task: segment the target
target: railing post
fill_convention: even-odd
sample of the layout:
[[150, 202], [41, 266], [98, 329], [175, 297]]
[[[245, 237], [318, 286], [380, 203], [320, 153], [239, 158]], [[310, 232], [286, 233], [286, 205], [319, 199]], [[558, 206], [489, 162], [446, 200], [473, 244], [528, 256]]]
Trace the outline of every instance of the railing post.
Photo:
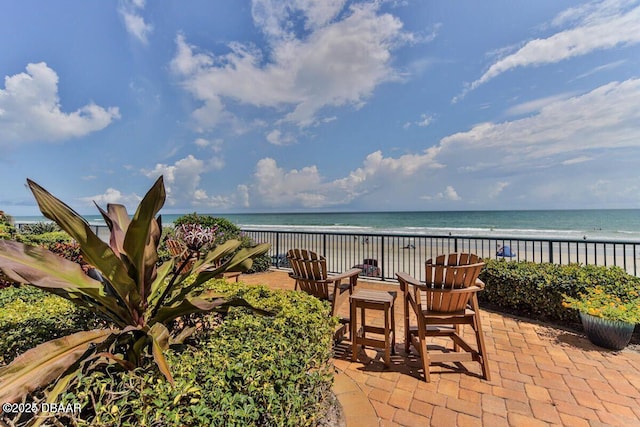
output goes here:
[[380, 259], [381, 279], [384, 282], [386, 277], [385, 272], [385, 264], [384, 260], [385, 248], [385, 236], [381, 236], [381, 248]]
[[280, 233], [278, 232], [276, 232], [276, 242], [275, 246], [276, 251], [275, 252], [276, 268], [280, 268], [280, 264], [281, 262], [279, 257], [280, 251], [279, 246], [280, 248], [279, 242], [280, 244]]
[[549, 241], [549, 262], [552, 263], [554, 262], [553, 246], [553, 242], [551, 241]]
[[323, 233], [323, 256], [327, 257], [327, 249], [326, 251], [327, 245], [327, 237], [326, 233]]
[[454, 252], [458, 253], [458, 238], [454, 238]]

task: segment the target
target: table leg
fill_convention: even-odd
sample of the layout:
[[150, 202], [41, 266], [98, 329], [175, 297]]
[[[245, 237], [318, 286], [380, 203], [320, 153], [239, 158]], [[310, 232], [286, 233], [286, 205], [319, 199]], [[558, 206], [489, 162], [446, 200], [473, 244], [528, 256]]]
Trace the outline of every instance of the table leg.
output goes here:
[[356, 362], [357, 358], [357, 310], [356, 303], [352, 301], [350, 305], [350, 323], [351, 331], [352, 351], [352, 355], [351, 360]]

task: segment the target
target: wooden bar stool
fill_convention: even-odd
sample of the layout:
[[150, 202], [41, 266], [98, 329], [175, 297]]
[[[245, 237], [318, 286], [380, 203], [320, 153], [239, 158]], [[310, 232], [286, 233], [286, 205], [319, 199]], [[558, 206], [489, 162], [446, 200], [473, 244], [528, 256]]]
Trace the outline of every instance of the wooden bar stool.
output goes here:
[[[352, 348], [352, 361], [357, 361], [357, 355], [358, 345], [380, 348], [385, 350], [385, 364], [390, 367], [390, 357], [391, 353], [395, 354], [395, 326], [394, 303], [398, 292], [391, 292], [361, 289], [357, 289], [350, 297], [350, 309]], [[365, 313], [365, 309], [384, 311], [384, 328], [376, 327], [366, 324]], [[384, 335], [384, 340], [380, 339], [370, 338], [366, 337], [367, 332]], [[360, 309], [361, 325], [362, 334], [358, 335], [357, 318], [358, 309]]]

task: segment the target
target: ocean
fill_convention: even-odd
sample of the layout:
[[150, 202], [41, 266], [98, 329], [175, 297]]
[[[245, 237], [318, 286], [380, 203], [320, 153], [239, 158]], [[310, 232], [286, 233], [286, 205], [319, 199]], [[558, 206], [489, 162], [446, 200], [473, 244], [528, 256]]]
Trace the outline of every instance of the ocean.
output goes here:
[[[391, 234], [475, 236], [547, 239], [577, 239], [640, 242], [640, 209], [625, 209], [623, 210], [543, 210], [511, 211], [454, 211], [422, 212], [363, 212], [341, 213], [275, 213], [253, 214], [210, 214], [227, 218], [242, 228], [254, 230], [281, 230], [339, 232], [369, 234]], [[15, 217], [15, 223], [44, 221], [44, 217]], [[91, 224], [105, 225], [100, 215], [90, 215], [85, 217]], [[169, 224], [181, 215], [163, 215], [163, 224]]]

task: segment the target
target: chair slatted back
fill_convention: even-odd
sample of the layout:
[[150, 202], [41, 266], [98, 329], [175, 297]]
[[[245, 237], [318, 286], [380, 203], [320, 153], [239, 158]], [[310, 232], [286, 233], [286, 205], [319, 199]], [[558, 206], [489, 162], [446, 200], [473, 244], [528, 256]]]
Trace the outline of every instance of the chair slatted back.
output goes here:
[[325, 258], [312, 251], [300, 249], [292, 249], [287, 252], [287, 257], [293, 270], [293, 276], [301, 290], [314, 296], [320, 299], [329, 300], [329, 284], [327, 281], [327, 267]]
[[166, 239], [166, 246], [172, 257], [183, 257], [187, 250], [186, 246], [184, 245], [180, 242], [176, 240], [172, 239], [168, 239], [167, 241]]
[[[176, 263], [173, 269], [178, 269], [181, 265], [189, 256], [188, 248], [181, 242], [177, 240], [171, 239], [166, 240], [166, 245], [172, 257], [176, 259]], [[184, 266], [180, 272], [185, 272], [190, 271], [194, 264], [198, 256], [191, 256], [188, 261]]]
[[423, 306], [422, 302], [424, 299], [424, 310], [443, 313], [450, 313], [464, 310], [473, 294], [480, 289], [475, 285], [484, 264], [477, 255], [466, 253], [453, 253], [446, 255], [439, 255], [435, 260], [431, 259], [427, 260], [425, 264], [426, 279], [424, 285], [416, 286], [414, 290], [415, 301], [419, 306]]

